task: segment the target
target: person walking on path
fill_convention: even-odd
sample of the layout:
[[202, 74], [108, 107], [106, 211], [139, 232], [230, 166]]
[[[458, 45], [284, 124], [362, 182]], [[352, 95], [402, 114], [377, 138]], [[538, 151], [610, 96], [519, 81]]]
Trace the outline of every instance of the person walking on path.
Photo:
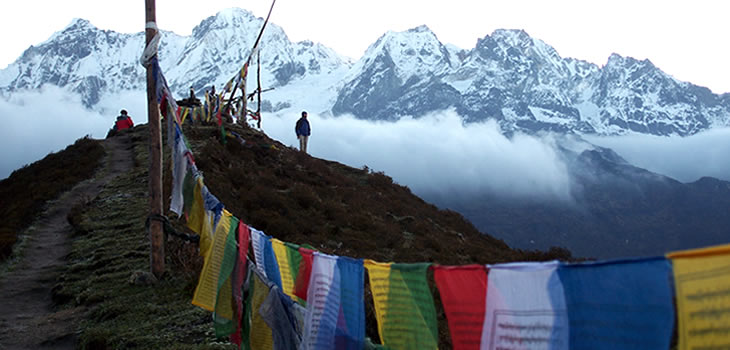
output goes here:
[[310, 125], [307, 119], [307, 112], [303, 111], [300, 118], [297, 122], [295, 127], [295, 131], [300, 143], [300, 151], [307, 153], [307, 145], [308, 139], [311, 133]]

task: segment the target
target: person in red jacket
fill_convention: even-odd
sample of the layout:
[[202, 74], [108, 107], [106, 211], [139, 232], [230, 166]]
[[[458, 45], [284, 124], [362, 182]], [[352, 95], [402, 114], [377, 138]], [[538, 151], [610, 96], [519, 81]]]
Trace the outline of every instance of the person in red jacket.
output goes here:
[[134, 124], [132, 120], [128, 115], [127, 111], [123, 109], [122, 109], [120, 113], [120, 116], [117, 117], [114, 128], [117, 132], [118, 131], [130, 128], [134, 126]]

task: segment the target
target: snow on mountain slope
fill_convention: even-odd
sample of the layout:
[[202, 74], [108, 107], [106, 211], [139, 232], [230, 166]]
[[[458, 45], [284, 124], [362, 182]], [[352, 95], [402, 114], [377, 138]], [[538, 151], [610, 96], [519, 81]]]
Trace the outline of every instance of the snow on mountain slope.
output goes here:
[[[646, 60], [640, 61], [614, 54], [603, 67], [572, 58], [563, 58], [551, 46], [521, 30], [499, 29], [479, 40], [474, 48], [466, 50], [441, 43], [433, 32], [423, 25], [403, 32], [387, 32], [367, 49], [363, 57], [354, 62], [319, 44], [308, 41], [292, 43], [282, 28], [270, 22], [260, 44], [263, 88], [275, 88], [265, 93], [262, 108], [265, 112], [282, 111], [302, 105], [328, 115], [351, 114], [360, 119], [395, 121], [404, 116], [419, 117], [435, 111], [454, 109], [469, 123], [495, 119], [505, 131], [537, 132], [546, 130], [584, 134], [618, 134], [634, 132], [662, 135], [690, 135], [709, 128], [730, 125], [730, 94], [716, 95], [708, 89], [674, 79]], [[144, 33], [124, 34], [99, 30], [84, 20], [78, 19], [43, 43], [31, 47], [15, 62], [0, 72], [0, 94], [7, 97], [17, 91], [38, 89], [44, 84], [55, 85], [80, 94], [85, 105], [92, 108], [105, 96], [119, 92], [144, 90], [144, 69], [137, 61], [144, 45]], [[238, 71], [249, 55], [264, 20], [242, 9], [230, 8], [203, 20], [187, 38], [164, 31], [159, 54], [161, 66], [174, 93], [185, 97], [191, 85], [199, 95], [214, 84], [220, 89]], [[248, 87], [256, 83], [256, 55], [249, 70]]]

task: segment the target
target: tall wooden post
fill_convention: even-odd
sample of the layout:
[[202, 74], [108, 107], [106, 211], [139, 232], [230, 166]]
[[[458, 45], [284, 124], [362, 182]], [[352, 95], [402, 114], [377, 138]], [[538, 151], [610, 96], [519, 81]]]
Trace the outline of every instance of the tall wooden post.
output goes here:
[[[157, 102], [154, 72], [151, 66], [146, 66], [147, 81], [148, 119], [149, 133], [149, 182], [150, 204], [150, 217], [160, 217], [163, 211], [162, 192], [162, 141], [159, 112]], [[150, 260], [152, 274], [159, 279], [163, 275], [165, 268], [165, 262], [164, 243], [162, 231], [162, 223], [158, 220], [150, 220], [149, 232], [151, 245]], [[156, 7], [155, 0], [145, 0], [146, 8], [145, 13], [146, 25], [146, 42], [148, 46], [156, 34], [156, 29], [147, 24], [156, 22]]]

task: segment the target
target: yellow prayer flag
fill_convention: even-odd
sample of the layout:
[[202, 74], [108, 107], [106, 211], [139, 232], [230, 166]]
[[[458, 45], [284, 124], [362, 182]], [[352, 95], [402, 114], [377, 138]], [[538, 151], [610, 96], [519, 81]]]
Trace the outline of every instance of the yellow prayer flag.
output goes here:
[[225, 309], [223, 314], [220, 314], [220, 310], [216, 310], [216, 301], [218, 297], [218, 284], [228, 236], [230, 230], [232, 214], [224, 209], [213, 237], [212, 246], [205, 257], [204, 265], [194, 294], [192, 303], [197, 306], [210, 311], [215, 311], [224, 317], [232, 319], [232, 309], [227, 315]]
[[202, 231], [203, 223], [205, 215], [205, 210], [203, 197], [202, 192], [204, 185], [202, 176], [196, 177], [196, 184], [193, 193], [193, 200], [191, 206], [190, 212], [187, 219], [187, 226], [193, 231], [199, 235]]
[[271, 240], [273, 250], [276, 257], [279, 268], [283, 292], [296, 301], [296, 297], [293, 293], [294, 287], [294, 282], [287, 250], [285, 243], [273, 237]]
[[375, 308], [379, 335], [383, 340], [383, 327], [387, 306], [387, 301], [390, 290], [390, 272], [392, 263], [380, 263], [369, 259], [364, 259], [364, 266], [367, 270]]
[[215, 227], [214, 229], [213, 224], [215, 213], [208, 210], [204, 210], [204, 214], [203, 221], [201, 228], [199, 244], [199, 252], [201, 256], [206, 257], [210, 249], [212, 243]]
[[181, 124], [184, 124], [187, 117], [190, 111], [190, 109], [188, 108], [183, 108], [181, 120]]
[[265, 300], [270, 290], [263, 281], [259, 278], [258, 274], [254, 273], [252, 277], [253, 287], [251, 322], [251, 328], [250, 341], [251, 349], [264, 350], [273, 349], [273, 338], [271, 329], [261, 316], [258, 311]]
[[677, 310], [679, 343], [679, 349], [713, 349], [727, 346], [730, 342], [730, 245], [669, 253], [668, 257], [672, 258], [675, 286]]

